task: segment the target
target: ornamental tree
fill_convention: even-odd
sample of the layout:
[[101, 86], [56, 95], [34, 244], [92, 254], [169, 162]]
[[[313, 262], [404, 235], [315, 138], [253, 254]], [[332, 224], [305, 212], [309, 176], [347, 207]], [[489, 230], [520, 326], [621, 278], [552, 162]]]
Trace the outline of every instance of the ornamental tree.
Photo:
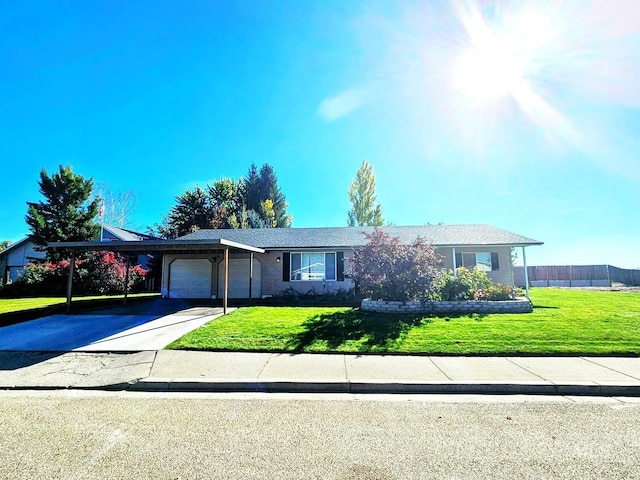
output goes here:
[[353, 260], [347, 265], [347, 273], [353, 277], [361, 293], [373, 299], [401, 301], [418, 300], [422, 301], [431, 299], [439, 272], [439, 266], [442, 262], [434, 247], [419, 237], [409, 245], [401, 244], [399, 237], [393, 237], [376, 228], [373, 233], [365, 235], [369, 241], [367, 245], [355, 251]]

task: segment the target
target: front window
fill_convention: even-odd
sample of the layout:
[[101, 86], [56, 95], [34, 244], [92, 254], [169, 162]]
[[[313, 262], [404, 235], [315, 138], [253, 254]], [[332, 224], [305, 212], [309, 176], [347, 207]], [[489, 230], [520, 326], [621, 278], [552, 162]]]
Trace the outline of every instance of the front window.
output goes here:
[[309, 281], [336, 280], [336, 254], [332, 252], [330, 253], [291, 253], [291, 264], [290, 281]]
[[497, 254], [488, 252], [465, 253], [462, 253], [461, 258], [456, 253], [456, 266], [462, 266], [470, 270], [476, 268], [480, 271], [487, 272], [498, 269], [498, 261]]

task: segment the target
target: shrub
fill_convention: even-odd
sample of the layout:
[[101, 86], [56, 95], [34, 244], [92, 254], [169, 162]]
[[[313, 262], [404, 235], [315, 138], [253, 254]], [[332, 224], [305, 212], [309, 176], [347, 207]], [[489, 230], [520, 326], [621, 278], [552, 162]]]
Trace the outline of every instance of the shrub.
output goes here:
[[498, 284], [492, 284], [485, 288], [478, 290], [473, 297], [477, 300], [496, 301], [502, 301], [511, 300], [516, 297], [516, 291], [514, 287], [502, 284], [496, 283]]
[[[123, 292], [126, 269], [125, 261], [123, 257], [112, 252], [91, 252], [84, 258], [75, 261], [74, 274], [74, 286], [73, 290], [75, 294], [110, 294]], [[14, 283], [2, 289], [2, 296], [62, 295], [66, 293], [69, 268], [69, 260], [62, 260], [54, 263], [28, 264]], [[147, 272], [141, 266], [137, 265], [129, 268], [129, 274], [127, 279], [128, 289], [132, 291], [142, 286]]]
[[486, 290], [492, 285], [491, 280], [487, 277], [486, 273], [481, 271], [476, 268], [469, 270], [464, 267], [459, 267], [456, 271], [456, 276], [450, 271], [442, 271], [436, 284], [435, 295], [440, 299], [446, 301], [452, 301], [471, 300], [476, 298], [477, 292]]
[[374, 299], [403, 301], [414, 300], [426, 300], [431, 298], [439, 270], [438, 266], [441, 262], [434, 248], [419, 237], [410, 245], [402, 245], [399, 238], [390, 236], [376, 228], [372, 234], [365, 234], [369, 241], [368, 245], [355, 251], [353, 261], [347, 265], [346, 273], [354, 278], [362, 294]]

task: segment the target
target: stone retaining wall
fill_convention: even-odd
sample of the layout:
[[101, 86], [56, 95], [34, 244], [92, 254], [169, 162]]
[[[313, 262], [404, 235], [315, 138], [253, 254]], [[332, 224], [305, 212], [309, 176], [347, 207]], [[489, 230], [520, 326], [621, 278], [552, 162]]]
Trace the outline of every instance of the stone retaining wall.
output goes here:
[[365, 299], [361, 301], [361, 309], [367, 311], [402, 314], [417, 313], [456, 314], [466, 314], [477, 313], [481, 314], [498, 313], [528, 313], [532, 312], [533, 308], [529, 299], [525, 298], [519, 298], [515, 300], [505, 301], [451, 301], [429, 302], [410, 302], [388, 301]]

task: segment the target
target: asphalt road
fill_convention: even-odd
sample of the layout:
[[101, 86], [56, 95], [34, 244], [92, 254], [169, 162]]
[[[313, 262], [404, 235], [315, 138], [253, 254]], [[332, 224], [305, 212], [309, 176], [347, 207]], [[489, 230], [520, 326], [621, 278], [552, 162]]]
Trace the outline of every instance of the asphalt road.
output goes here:
[[304, 478], [333, 479], [483, 478], [559, 478], [640, 479], [640, 400], [625, 404], [612, 399], [579, 399], [578, 404], [563, 398], [545, 399], [529, 397], [533, 402], [514, 401], [509, 397], [480, 397], [467, 401], [414, 397], [356, 397], [350, 396], [308, 397], [244, 395], [240, 396], [81, 393], [77, 392], [0, 392], [0, 478], [23, 479], [107, 479]]

